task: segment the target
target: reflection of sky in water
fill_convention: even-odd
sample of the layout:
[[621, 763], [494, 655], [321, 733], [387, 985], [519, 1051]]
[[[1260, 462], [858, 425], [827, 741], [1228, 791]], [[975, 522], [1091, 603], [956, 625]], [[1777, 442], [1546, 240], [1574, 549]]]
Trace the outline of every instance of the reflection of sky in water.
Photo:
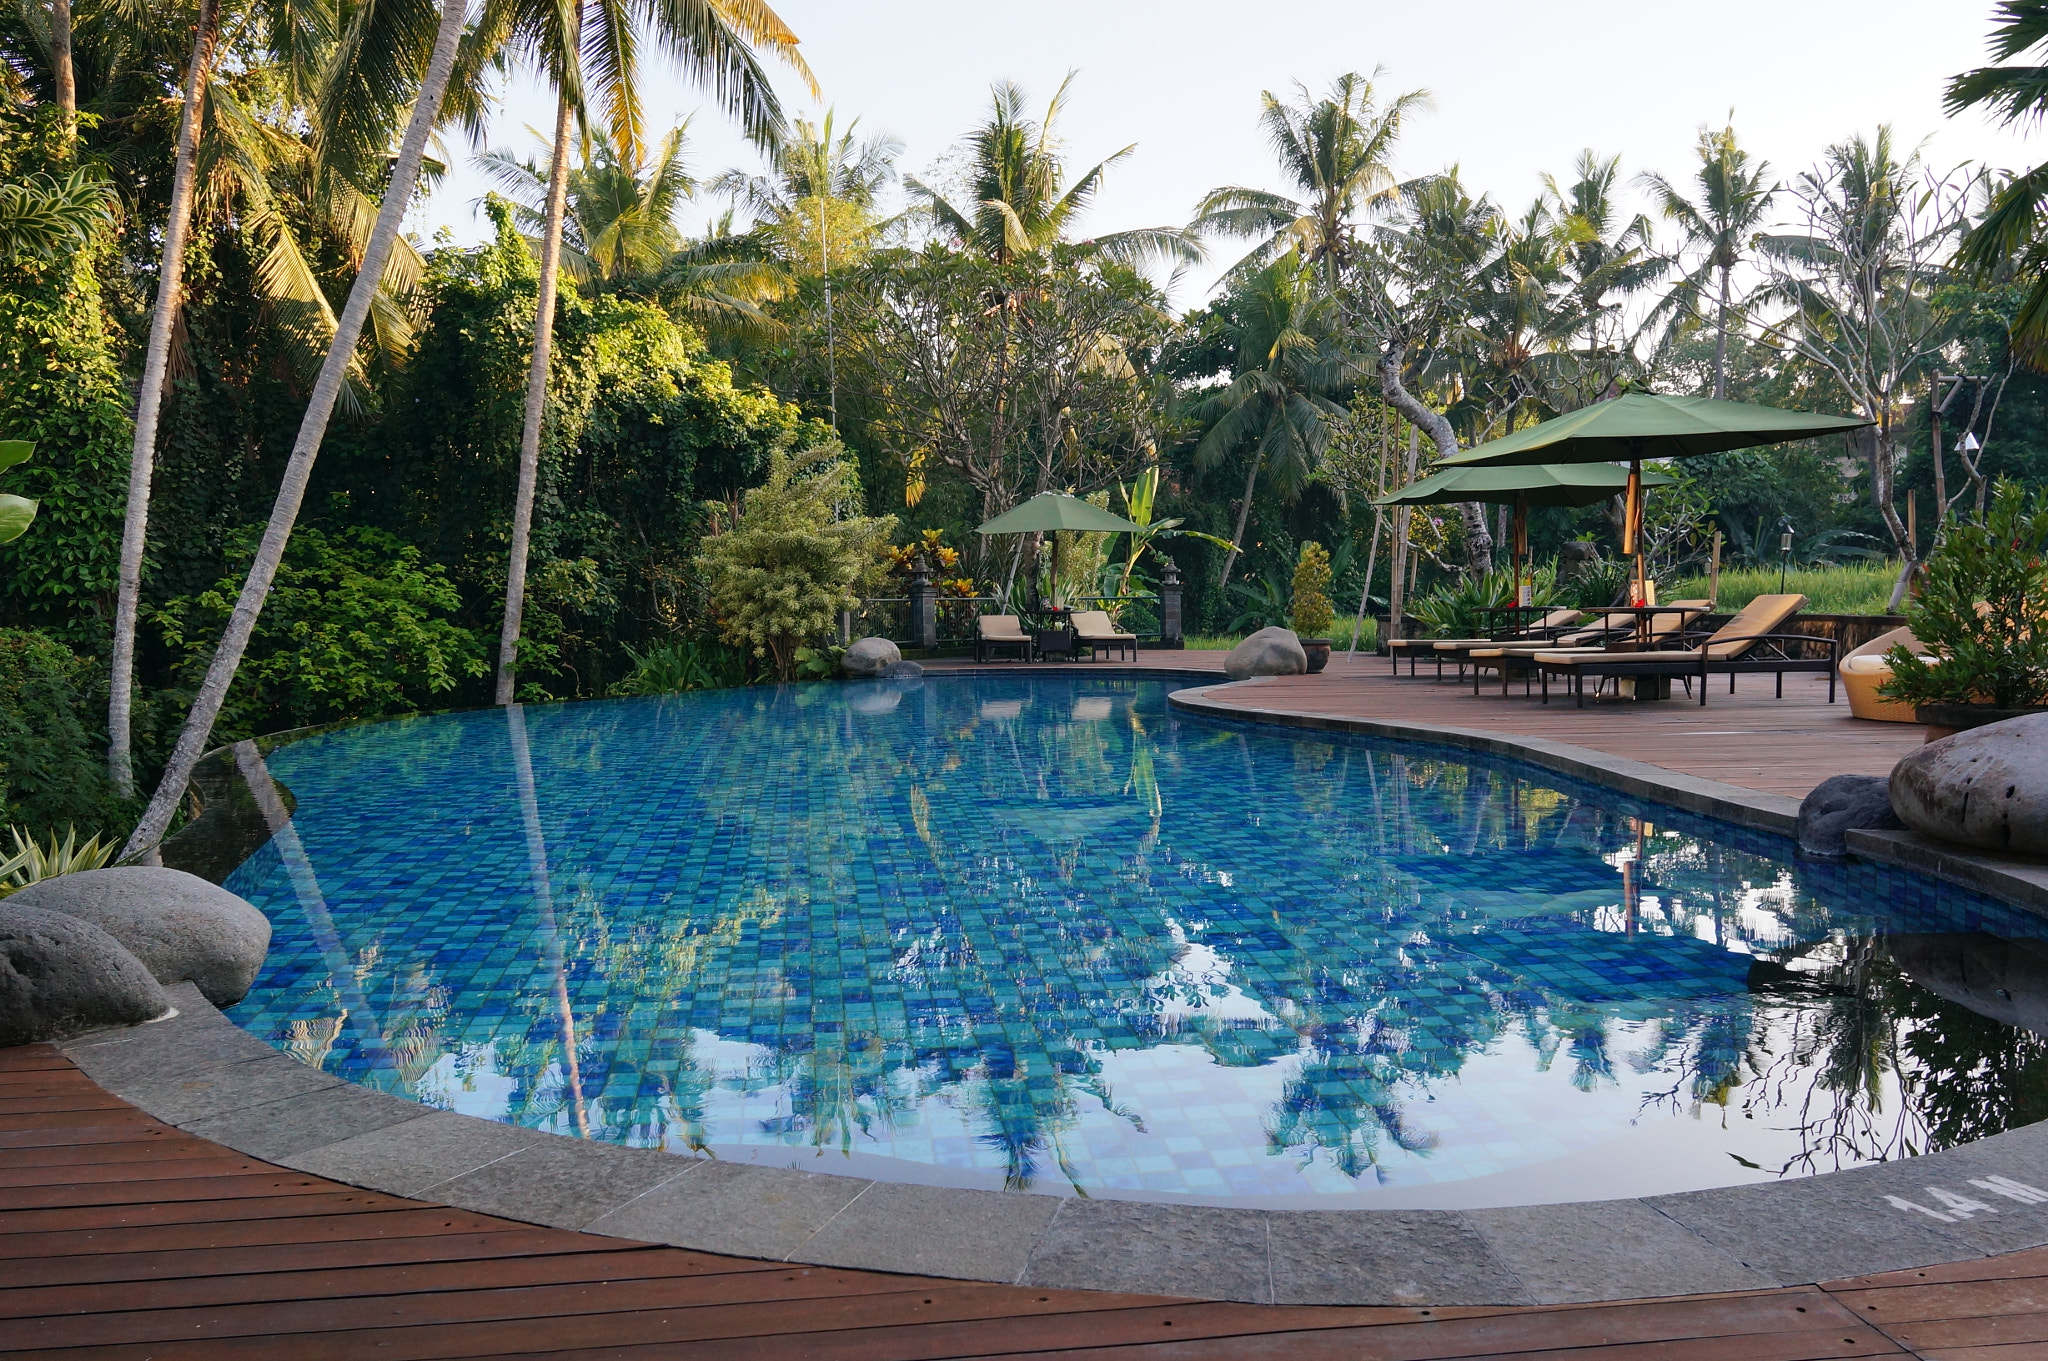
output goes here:
[[[1886, 957], [1887, 931], [2027, 933], [2024, 914], [1877, 869], [1787, 865], [1784, 844], [1531, 773], [1376, 743], [1289, 737], [1171, 718], [1160, 683], [1008, 676], [895, 688], [827, 685], [531, 709], [520, 728], [496, 711], [363, 727], [283, 748], [269, 768], [298, 798], [295, 822], [229, 880], [277, 923], [270, 964], [236, 1020], [327, 1069], [453, 1110], [591, 1137], [906, 1179], [1277, 1203], [1488, 1203], [1681, 1189], [1839, 1166], [1990, 1133], [2017, 1102], [2000, 1084], [2038, 1086], [2037, 1041], [1920, 991]], [[1961, 1121], [1936, 1098], [1946, 1070], [1975, 1073], [1974, 1115]]]

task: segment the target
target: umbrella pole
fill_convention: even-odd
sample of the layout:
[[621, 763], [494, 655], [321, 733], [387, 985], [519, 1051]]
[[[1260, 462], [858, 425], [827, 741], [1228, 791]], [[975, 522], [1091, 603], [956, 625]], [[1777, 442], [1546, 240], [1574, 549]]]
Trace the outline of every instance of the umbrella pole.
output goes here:
[[1514, 504], [1512, 538], [1512, 555], [1514, 563], [1516, 605], [1524, 608], [1533, 604], [1533, 581], [1526, 581], [1528, 550], [1527, 517], [1527, 494], [1517, 493]]

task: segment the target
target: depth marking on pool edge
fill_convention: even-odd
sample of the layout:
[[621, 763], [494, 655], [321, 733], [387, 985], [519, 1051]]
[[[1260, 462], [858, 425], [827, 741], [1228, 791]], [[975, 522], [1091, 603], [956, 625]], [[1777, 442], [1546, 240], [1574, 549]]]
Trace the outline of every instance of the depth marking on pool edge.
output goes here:
[[[1965, 1195], [1960, 1195], [1940, 1187], [1928, 1186], [1926, 1192], [1942, 1204], [1944, 1210], [1936, 1210], [1895, 1195], [1886, 1195], [1883, 1200], [1901, 1212], [1915, 1212], [1945, 1223], [1968, 1220], [1978, 1213], [1998, 1214], [1999, 1208]], [[1970, 1179], [1968, 1184], [1989, 1193], [2028, 1205], [2048, 1204], [2048, 1191], [2001, 1176], [1993, 1176], [1986, 1179]]]

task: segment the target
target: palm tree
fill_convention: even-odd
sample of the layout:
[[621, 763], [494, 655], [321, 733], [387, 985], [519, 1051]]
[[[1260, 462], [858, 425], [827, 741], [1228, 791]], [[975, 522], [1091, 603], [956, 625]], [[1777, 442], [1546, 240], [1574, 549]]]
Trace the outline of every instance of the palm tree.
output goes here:
[[442, 0], [430, 47], [423, 51], [417, 42], [426, 6], [397, 1], [358, 8], [342, 45], [343, 60], [329, 72], [326, 107], [345, 109], [330, 126], [347, 124], [357, 131], [375, 125], [385, 104], [370, 97], [412, 93], [411, 112], [356, 276], [315, 383], [264, 534], [221, 641], [215, 651], [160, 782], [124, 848], [123, 859], [153, 856], [205, 747], [279, 567], [327, 427], [392, 253], [455, 67], [466, 11], [465, 0]]
[[[1544, 180], [1552, 230], [1563, 250], [1563, 268], [1585, 328], [1588, 361], [1603, 391], [1613, 385], [1622, 347], [1618, 306], [1608, 303], [1610, 296], [1629, 297], [1652, 285], [1669, 271], [1669, 262], [1653, 253], [1651, 221], [1641, 213], [1624, 220], [1612, 193], [1619, 176], [1620, 156], [1602, 158], [1588, 148], [1580, 153], [1574, 168], [1575, 180], [1562, 187], [1546, 173]], [[1613, 325], [1615, 366], [1602, 365], [1603, 331], [1610, 321]]]
[[1264, 238], [1239, 269], [1266, 261], [1289, 249], [1323, 270], [1331, 288], [1357, 249], [1351, 221], [1362, 211], [1394, 201], [1398, 191], [1389, 161], [1406, 115], [1430, 102], [1427, 90], [1409, 91], [1378, 107], [1372, 80], [1353, 72], [1338, 77], [1321, 100], [1297, 83], [1297, 104], [1289, 106], [1269, 91], [1263, 92], [1260, 121], [1297, 198], [1235, 185], [1212, 190], [1197, 207], [1193, 230], [1241, 238]]
[[[263, 251], [256, 278], [274, 321], [309, 373], [316, 372], [338, 325], [314, 266], [281, 207], [281, 192], [300, 197], [312, 219], [324, 223], [358, 268], [376, 217], [377, 195], [323, 161], [309, 138], [254, 114], [236, 83], [253, 79], [268, 97], [282, 84], [286, 108], [301, 108], [312, 96], [313, 72], [323, 66], [336, 95], [371, 110], [392, 103], [381, 78], [354, 75], [346, 57], [362, 50], [360, 42], [337, 54], [330, 13], [323, 7], [276, 0], [235, 17], [263, 27], [270, 65], [225, 75], [215, 68], [223, 21], [218, 0], [200, 0], [187, 67], [159, 274], [137, 398], [111, 648], [108, 761], [111, 781], [124, 796], [134, 793], [131, 746], [134, 647], [157, 435], [177, 316], [183, 304], [183, 269], [196, 211], [237, 223]], [[402, 351], [410, 336], [410, 318], [397, 300], [419, 277], [424, 261], [402, 237], [392, 244], [370, 315], [379, 344], [388, 352]], [[340, 399], [354, 405], [345, 375]]]
[[1196, 417], [1215, 421], [1195, 449], [1196, 467], [1204, 471], [1249, 445], [1250, 457], [1240, 511], [1219, 579], [1219, 588], [1226, 586], [1242, 544], [1257, 482], [1264, 471], [1284, 496], [1292, 497], [1313, 473], [1328, 442], [1332, 421], [1344, 415], [1336, 396], [1353, 377], [1354, 368], [1339, 340], [1337, 303], [1317, 286], [1315, 269], [1291, 251], [1251, 277], [1234, 298], [1233, 340], [1237, 358], [1232, 382], [1195, 408]]
[[[687, 122], [669, 131], [640, 162], [609, 128], [587, 129], [579, 139], [581, 160], [569, 170], [560, 264], [573, 282], [592, 292], [614, 292], [654, 298], [673, 314], [695, 322], [708, 333], [767, 334], [776, 330], [776, 323], [759, 309], [759, 300], [780, 293], [781, 273], [751, 239], [720, 229], [697, 241], [686, 240], [675, 218], [678, 209], [698, 188], [684, 161]], [[515, 218], [537, 248], [544, 224], [549, 175], [544, 163], [519, 160], [507, 151], [492, 151], [477, 160], [514, 201]]]
[[[1024, 92], [1010, 81], [993, 86], [991, 116], [969, 136], [968, 186], [974, 197], [970, 208], [955, 207], [937, 189], [909, 176], [905, 186], [938, 228], [954, 237], [959, 244], [999, 264], [1008, 264], [1063, 240], [1102, 187], [1108, 167], [1135, 153], [1136, 144], [1125, 146], [1068, 184], [1055, 129], [1076, 73], [1068, 73], [1038, 122], [1026, 116]], [[1182, 263], [1198, 261], [1202, 254], [1188, 233], [1175, 227], [1132, 229], [1083, 241], [1091, 252], [1128, 264], [1161, 258]]]
[[[496, 703], [512, 704], [531, 526], [569, 182], [572, 123], [586, 118], [584, 82], [586, 64], [598, 76], [614, 141], [636, 165], [642, 156], [640, 101], [636, 82], [641, 10], [628, 0], [576, 0], [568, 6], [552, 0], [494, 0], [502, 8], [485, 22], [528, 51], [557, 91], [558, 102], [542, 228], [534, 338], [527, 385], [496, 680]], [[799, 39], [763, 0], [655, 0], [648, 8], [653, 32], [685, 71], [705, 85], [758, 145], [773, 146], [782, 138], [783, 119], [778, 101], [751, 48], [765, 45], [796, 67], [815, 93], [815, 82], [794, 50]]]
[[896, 175], [894, 162], [904, 149], [901, 142], [882, 133], [856, 143], [857, 118], [835, 137], [834, 110], [828, 109], [821, 126], [800, 118], [793, 136], [775, 153], [773, 176], [748, 176], [732, 170], [717, 183], [758, 218], [772, 223], [793, 266], [807, 268], [813, 238], [822, 287], [827, 345], [828, 407], [832, 428], [837, 429], [836, 341], [832, 285], [833, 239], [838, 236], [842, 261], [848, 254], [849, 234], [862, 246], [876, 231], [874, 211], [880, 190]]
[[1712, 397], [1725, 400], [1731, 276], [1762, 221], [1779, 186], [1766, 184], [1771, 168], [1738, 146], [1732, 123], [1718, 131], [1702, 127], [1696, 144], [1701, 163], [1696, 179], [1700, 198], [1691, 201], [1661, 175], [1646, 171], [1638, 181], [1649, 190], [1664, 216], [1678, 223], [1685, 236], [1685, 247], [1699, 252], [1699, 265], [1683, 278], [1663, 306], [1695, 318], [1710, 281], [1716, 282], [1716, 343]]
[[[2015, 267], [2028, 289], [2010, 324], [2011, 343], [2016, 354], [2037, 365], [2048, 351], [2048, 232], [2043, 231], [2042, 214], [2048, 202], [2048, 163], [2043, 163], [1999, 186], [1986, 213], [1964, 241], [1957, 258], [1983, 281], [2008, 265]], [[1945, 94], [1945, 109], [1952, 117], [1972, 107], [1989, 107], [2007, 126], [2036, 119], [2048, 110], [2048, 87], [2041, 82], [2039, 65], [1996, 65], [1976, 69], [1954, 77]], [[1993, 61], [2007, 63], [2029, 50], [2048, 42], [2048, 0], [2003, 0], [1990, 44]]]

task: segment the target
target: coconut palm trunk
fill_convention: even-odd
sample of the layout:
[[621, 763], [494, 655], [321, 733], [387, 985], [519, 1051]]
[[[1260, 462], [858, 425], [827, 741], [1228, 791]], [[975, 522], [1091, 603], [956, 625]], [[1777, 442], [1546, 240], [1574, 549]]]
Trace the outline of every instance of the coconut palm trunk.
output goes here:
[[[1412, 425], [1429, 435], [1439, 458], [1447, 458], [1460, 452], [1456, 434], [1448, 419], [1421, 401], [1406, 389], [1401, 373], [1401, 366], [1406, 347], [1405, 341], [1397, 339], [1386, 347], [1380, 358], [1378, 375], [1382, 397]], [[1491, 572], [1494, 540], [1487, 526], [1483, 508], [1478, 503], [1463, 503], [1458, 506], [1467, 536], [1468, 569], [1476, 580]]]
[[1262, 444], [1253, 451], [1244, 493], [1233, 534], [1231, 547], [1227, 552], [1219, 577], [1218, 590], [1226, 589], [1244, 538], [1255, 492], [1257, 478], [1262, 466], [1264, 449]]
[[181, 303], [183, 262], [193, 208], [196, 154], [202, 98], [218, 41], [219, 0], [201, 0], [178, 132], [165, 240], [137, 406], [118, 577], [110, 682], [108, 768], [115, 790], [125, 799], [136, 794], [131, 753], [133, 667], [140, 587], [159, 417], [173, 327]]
[[495, 702], [501, 706], [514, 703], [517, 651], [523, 619], [524, 592], [537, 481], [540, 438], [545, 410], [566, 203], [570, 144], [575, 111], [568, 97], [560, 97], [558, 105], [539, 265], [538, 291], [532, 351], [525, 402], [520, 455], [508, 557], [508, 577], [497, 668]]
[[311, 471], [418, 179], [427, 142], [435, 126], [455, 62], [466, 13], [465, 0], [442, 0], [440, 20], [432, 52], [369, 241], [315, 384], [266, 529], [223, 636], [213, 656], [163, 776], [123, 851], [123, 859], [153, 858], [207, 742], [276, 575], [310, 479]]
[[62, 115], [66, 139], [75, 143], [77, 130], [76, 121], [76, 92], [72, 45], [73, 18], [70, 0], [51, 0], [50, 40], [55, 102]]
[[1717, 400], [1726, 400], [1726, 371], [1728, 347], [1728, 320], [1730, 304], [1730, 267], [1724, 265], [1719, 268], [1719, 286], [1716, 347], [1714, 369], [1713, 398]]

